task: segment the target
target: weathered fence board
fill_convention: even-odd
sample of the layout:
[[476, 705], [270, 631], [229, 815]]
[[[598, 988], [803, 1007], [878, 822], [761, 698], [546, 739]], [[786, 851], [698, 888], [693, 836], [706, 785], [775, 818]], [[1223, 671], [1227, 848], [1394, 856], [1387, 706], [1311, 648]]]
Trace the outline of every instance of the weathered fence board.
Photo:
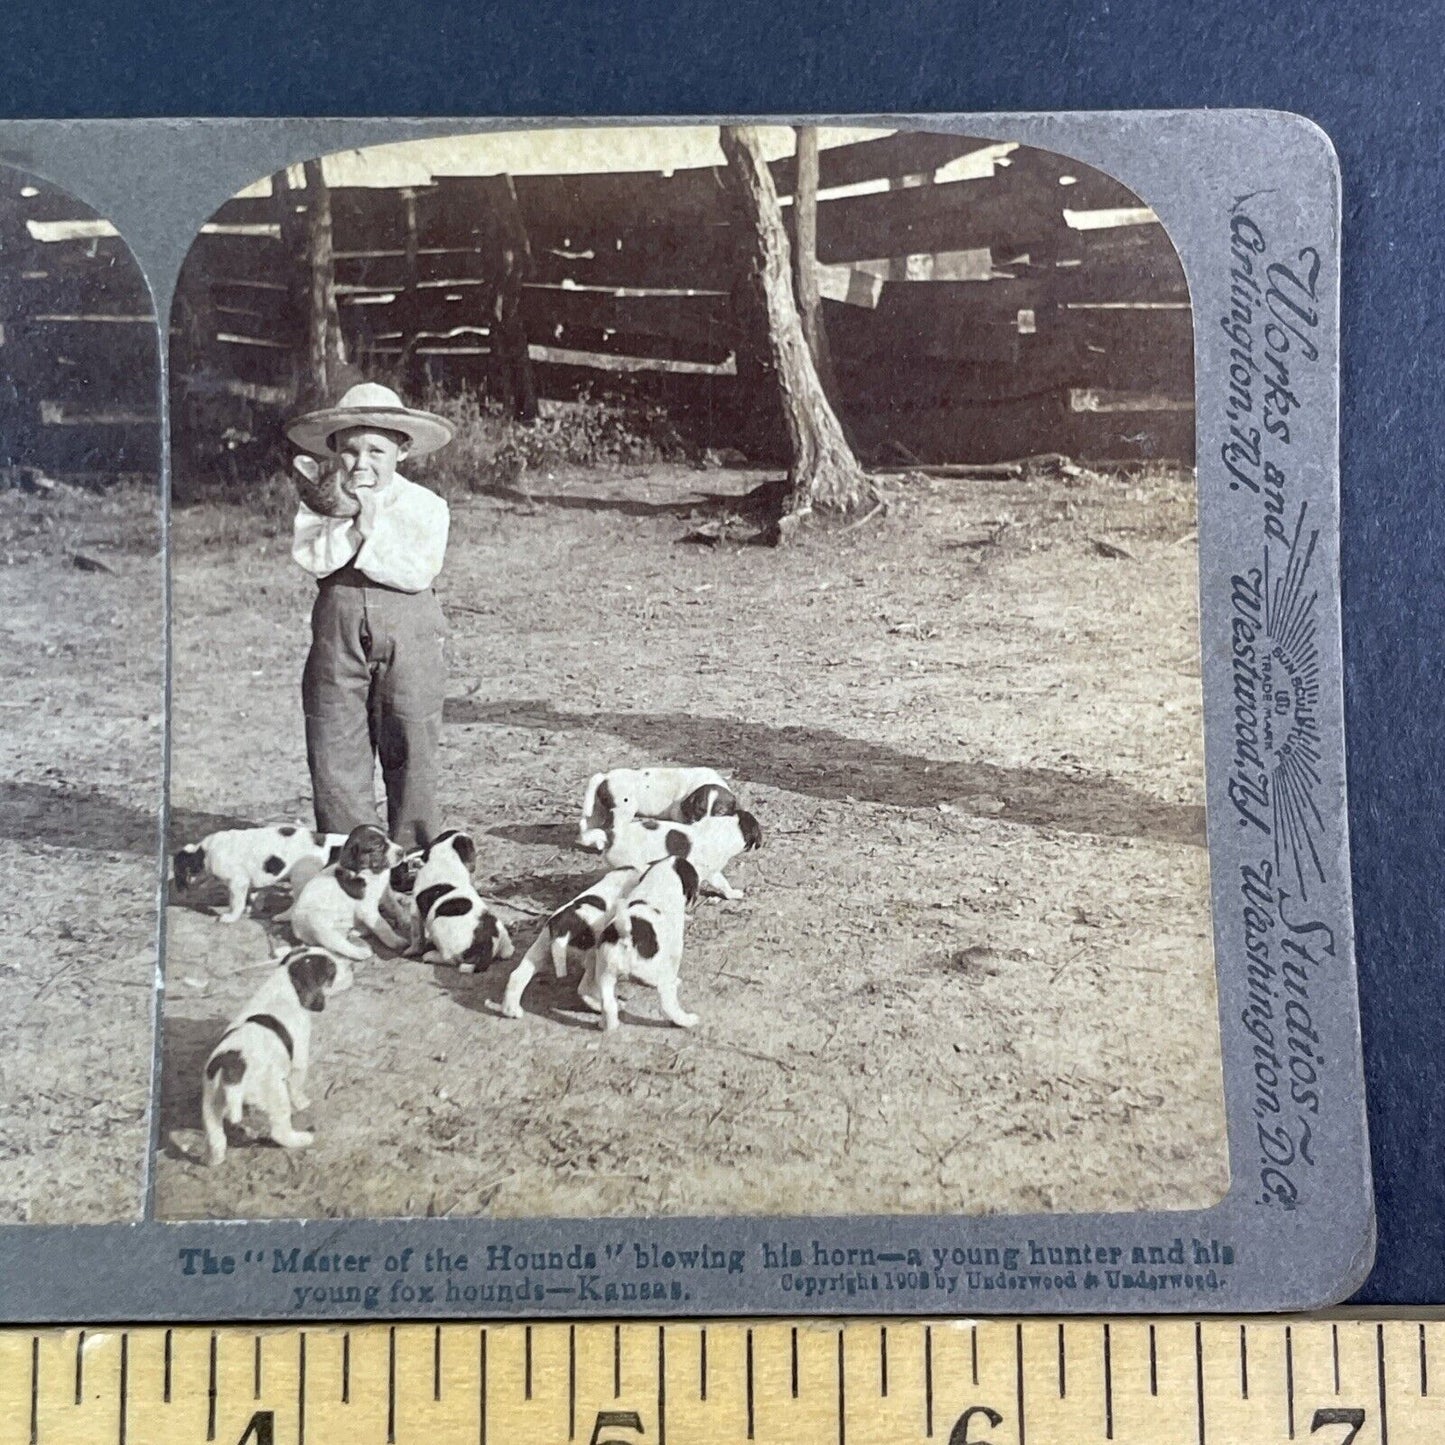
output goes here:
[[[943, 166], [962, 157], [998, 145], [995, 140], [930, 132], [901, 131], [891, 135], [821, 150], [819, 157], [819, 189], [824, 190], [876, 180], [934, 173]], [[796, 185], [796, 160], [790, 156], [771, 163], [770, 168], [780, 194], [791, 195]]]
[[94, 214], [66, 193], [0, 166], [0, 436], [0, 462], [38, 467], [55, 476], [98, 484], [123, 475], [157, 473], [160, 459], [159, 364], [158, 335], [149, 291], [127, 247]]
[[1061, 207], [1035, 191], [1016, 191], [992, 181], [970, 180], [819, 201], [818, 212], [818, 258], [825, 263], [935, 251], [984, 247], [1053, 248], [1063, 243], [1065, 229]]
[[[1158, 222], [1086, 230], [1067, 224], [1064, 213], [1140, 210], [1140, 201], [1122, 184], [1068, 157], [973, 137], [901, 133], [821, 151], [817, 251], [828, 272], [823, 308], [845, 419], [866, 454], [892, 443], [930, 461], [984, 460], [1045, 450], [1121, 458], [1192, 453], [1192, 324], [1183, 269]], [[749, 263], [750, 245], [722, 167], [675, 172], [518, 176], [512, 182], [531, 251], [519, 304], [542, 396], [625, 395], [668, 407], [709, 445], [779, 437], [769, 375], [745, 364], [740, 375], [665, 370], [668, 366], [725, 368], [757, 343], [741, 331], [733, 294]], [[507, 179], [445, 176], [407, 191], [339, 187], [331, 191], [339, 313], [349, 356], [387, 366], [411, 358], [409, 378], [490, 387]], [[214, 329], [234, 339], [210, 346], [211, 370], [256, 387], [288, 387], [298, 329], [289, 307], [277, 201], [265, 197], [227, 203], [217, 219], [257, 234], [203, 234], [187, 264], [184, 286], [208, 291]], [[790, 157], [771, 166], [783, 197], [792, 193], [795, 168]], [[1147, 410], [1119, 409], [1134, 394], [1153, 398]], [[973, 179], [935, 181], [943, 166]], [[1069, 398], [1093, 398], [1081, 412]]]

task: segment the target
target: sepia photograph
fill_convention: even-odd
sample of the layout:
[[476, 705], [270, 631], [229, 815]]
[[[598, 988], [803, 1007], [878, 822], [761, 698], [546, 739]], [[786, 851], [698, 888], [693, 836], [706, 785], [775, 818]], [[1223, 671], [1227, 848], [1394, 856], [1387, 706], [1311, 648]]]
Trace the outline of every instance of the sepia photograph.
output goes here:
[[158, 924], [157, 879], [164, 778], [164, 573], [161, 498], [160, 334], [149, 290], [137, 264], [109, 221], [43, 178], [0, 164], [0, 683], [0, 864], [6, 879], [0, 917], [0, 1224], [93, 1224], [136, 1220], [142, 1212], [152, 1071]]
[[[1146, 199], [1081, 161], [1002, 137], [843, 127], [656, 125], [482, 133], [319, 155], [257, 180], [217, 210], [190, 246], [169, 312], [171, 745], [154, 1208], [161, 1220], [1018, 1214], [1208, 1209], [1230, 1186], [1205, 811], [1193, 314], [1179, 255]], [[57, 687], [135, 688], [159, 656], [136, 624], [146, 554], [90, 573], [58, 545], [92, 547], [85, 508], [113, 496], [47, 473], [71, 509], [7, 570], [63, 655], [38, 654], [19, 707]], [[122, 817], [147, 846], [130, 733], [72, 781], [50, 780], [54, 722], [35, 718], [48, 743], [9, 810], [8, 849], [58, 847], [26, 810], [41, 789], [102, 788], [107, 801], [74, 803], [77, 886], [97, 890]], [[66, 973], [64, 956], [37, 962], [5, 1024], [37, 1051], [63, 1009], [104, 1004], [96, 961]], [[129, 594], [78, 606], [78, 657], [54, 608], [55, 584]], [[104, 1017], [149, 1056], [147, 991]], [[57, 516], [15, 484], [15, 517]], [[140, 922], [153, 884], [127, 895]]]

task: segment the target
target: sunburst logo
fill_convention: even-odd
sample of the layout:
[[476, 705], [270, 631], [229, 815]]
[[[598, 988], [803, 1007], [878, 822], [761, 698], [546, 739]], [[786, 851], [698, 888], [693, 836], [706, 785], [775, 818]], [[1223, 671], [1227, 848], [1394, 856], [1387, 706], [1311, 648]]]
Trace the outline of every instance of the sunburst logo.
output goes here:
[[1318, 539], [1318, 529], [1306, 531], [1306, 507], [1302, 505], [1281, 573], [1272, 576], [1270, 549], [1266, 548], [1264, 570], [1264, 632], [1269, 644], [1261, 662], [1262, 694], [1266, 703], [1262, 718], [1262, 750], [1270, 775], [1277, 875], [1292, 872], [1301, 897], [1308, 898], [1310, 886], [1326, 879], [1316, 840], [1325, 826], [1315, 797], [1322, 783], [1319, 711], [1320, 681], [1317, 607], [1319, 594], [1308, 578]]
[[1227, 790], [1239, 827], [1257, 830], [1272, 839], [1277, 878], [1291, 877], [1301, 899], [1326, 878], [1318, 844], [1325, 825], [1316, 798], [1322, 783], [1319, 709], [1320, 669], [1317, 614], [1319, 593], [1310, 576], [1320, 531], [1307, 528], [1307, 506], [1302, 505], [1280, 569], [1276, 550], [1266, 545], [1262, 566], [1232, 579], [1233, 759]]

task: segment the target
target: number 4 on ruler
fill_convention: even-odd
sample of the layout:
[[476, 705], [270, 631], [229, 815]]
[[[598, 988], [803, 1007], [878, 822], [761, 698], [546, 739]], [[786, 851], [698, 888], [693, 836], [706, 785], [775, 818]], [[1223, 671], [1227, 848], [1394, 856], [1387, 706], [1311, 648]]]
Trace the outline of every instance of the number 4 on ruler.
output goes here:
[[237, 1445], [275, 1445], [275, 1416], [272, 1410], [257, 1410], [251, 1417], [243, 1433], [238, 1440]]

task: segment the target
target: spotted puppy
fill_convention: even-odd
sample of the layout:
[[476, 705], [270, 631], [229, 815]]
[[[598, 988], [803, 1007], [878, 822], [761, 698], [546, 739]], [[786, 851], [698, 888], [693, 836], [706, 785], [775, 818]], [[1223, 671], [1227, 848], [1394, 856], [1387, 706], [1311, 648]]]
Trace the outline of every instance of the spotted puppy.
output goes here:
[[616, 824], [637, 816], [693, 822], [707, 815], [737, 813], [737, 801], [724, 778], [711, 768], [669, 768], [619, 769], [591, 776], [585, 792], [579, 834], [580, 845], [600, 850], [606, 848], [608, 835]]
[[699, 877], [688, 860], [670, 856], [648, 868], [634, 888], [616, 905], [598, 937], [597, 946], [578, 995], [587, 1006], [601, 1012], [600, 1027], [609, 1032], [620, 1026], [616, 988], [619, 980], [634, 979], [657, 988], [662, 1014], [678, 1027], [693, 1028], [698, 1017], [682, 1009], [678, 997], [678, 980], [681, 962], [686, 909], [697, 893]]
[[390, 870], [402, 860], [403, 850], [374, 825], [361, 825], [350, 832], [334, 864], [324, 869], [304, 887], [290, 910], [289, 923], [298, 941], [359, 962], [371, 956], [371, 950], [348, 937], [354, 929], [365, 930], [393, 950], [404, 951], [408, 942], [381, 916], [380, 903], [390, 880]]
[[382, 916], [394, 925], [407, 939], [406, 954], [414, 953], [424, 940], [422, 922], [416, 900], [416, 887], [421, 865], [421, 852], [415, 852], [405, 856], [390, 869], [380, 905]]
[[299, 455], [292, 460], [298, 497], [309, 509], [321, 515], [340, 517], [356, 516], [360, 509], [357, 499], [345, 490], [345, 474], [338, 458], [321, 459], [308, 455]]
[[292, 1111], [307, 1109], [306, 1084], [310, 1055], [312, 1013], [324, 1011], [327, 995], [344, 990], [352, 981], [349, 966], [319, 949], [302, 947], [290, 951], [234, 1019], [209, 1056], [202, 1077], [202, 1110], [207, 1165], [219, 1165], [227, 1151], [226, 1124], [240, 1126], [244, 1107], [250, 1106], [265, 1116], [265, 1135], [284, 1148], [299, 1148], [314, 1142], [312, 1133], [292, 1127]]
[[469, 834], [453, 829], [438, 834], [419, 854], [419, 865], [415, 888], [419, 892], [439, 883], [444, 883], [460, 888], [471, 887], [471, 872], [476, 856], [475, 843]]
[[344, 836], [317, 832], [297, 824], [216, 831], [196, 843], [178, 849], [172, 861], [177, 889], [184, 892], [208, 874], [226, 885], [229, 905], [219, 916], [219, 921], [232, 924], [242, 918], [251, 890], [273, 886], [312, 864], [321, 867], [334, 860], [345, 841]]
[[735, 814], [706, 817], [688, 825], [641, 818], [620, 822], [611, 832], [603, 857], [610, 866], [640, 868], [667, 857], [685, 858], [693, 865], [699, 877], [728, 900], [744, 897], [723, 875], [722, 869], [739, 854], [761, 847], [762, 832], [755, 816], [745, 810]]
[[424, 962], [456, 966], [461, 973], [473, 973], [486, 969], [495, 960], [509, 959], [515, 951], [507, 929], [487, 907], [468, 880], [463, 886], [440, 881], [422, 887], [419, 879], [415, 900], [424, 938], [432, 946], [421, 956]]
[[557, 979], [565, 978], [570, 958], [579, 957], [585, 960], [596, 944], [596, 933], [614, 906], [640, 878], [639, 870], [624, 867], [610, 872], [547, 919], [536, 939], [510, 975], [502, 1005], [503, 1017], [522, 1018], [521, 999], [524, 991], [545, 958], [550, 956]]

